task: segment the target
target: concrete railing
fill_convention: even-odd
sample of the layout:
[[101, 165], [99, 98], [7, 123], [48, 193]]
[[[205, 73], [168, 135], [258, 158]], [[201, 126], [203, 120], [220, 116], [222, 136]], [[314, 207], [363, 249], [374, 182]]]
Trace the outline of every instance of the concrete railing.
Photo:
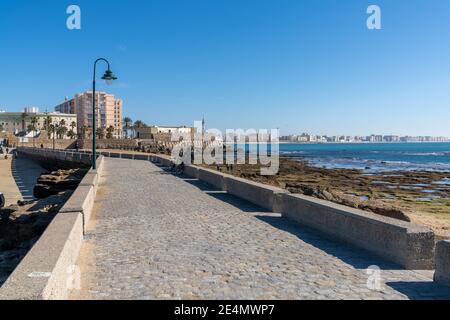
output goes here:
[[59, 149], [38, 148], [24, 147], [19, 147], [17, 150], [19, 154], [25, 155], [38, 161], [44, 165], [49, 164], [58, 166], [69, 167], [86, 166], [90, 166], [92, 162], [91, 154], [81, 152], [77, 152], [69, 150]]
[[[76, 282], [79, 271], [75, 265], [82, 243], [84, 234], [92, 212], [99, 180], [104, 164], [104, 156], [99, 156], [97, 160], [97, 170], [89, 170], [74, 192], [52, 221], [40, 238], [19, 264], [0, 289], [0, 300], [66, 299], [70, 290]], [[21, 148], [20, 153], [35, 158], [55, 159], [85, 164], [90, 157], [81, 156], [72, 152], [60, 150]]]
[[407, 269], [434, 269], [434, 251], [435, 245], [434, 234], [430, 229], [387, 217], [382, 216], [302, 195], [291, 194], [283, 189], [232, 176], [216, 171], [193, 166], [187, 166], [186, 174], [210, 184], [219, 189], [258, 205], [267, 210], [280, 213], [285, 217], [333, 237], [364, 249], [402, 266]]
[[242, 198], [267, 210], [274, 212], [281, 212], [282, 208], [282, 200], [281, 196], [289, 192], [280, 188], [251, 181], [251, 180], [239, 178], [227, 175], [224, 179], [227, 192], [235, 196]]
[[443, 285], [450, 286], [450, 241], [439, 241], [436, 247], [436, 268], [434, 278], [435, 282]]
[[430, 229], [395, 219], [382, 216], [307, 196], [290, 194], [283, 194], [282, 199], [282, 215], [299, 223], [315, 229], [346, 242], [362, 248], [403, 266], [407, 269], [434, 269], [434, 249], [435, 245], [434, 234]]

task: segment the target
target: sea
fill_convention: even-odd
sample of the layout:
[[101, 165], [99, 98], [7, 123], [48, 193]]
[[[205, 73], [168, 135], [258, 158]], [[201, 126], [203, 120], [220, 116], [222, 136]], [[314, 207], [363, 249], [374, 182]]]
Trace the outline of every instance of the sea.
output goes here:
[[450, 172], [450, 143], [381, 143], [333, 144], [280, 144], [280, 156], [291, 157], [304, 160], [314, 166], [328, 168], [358, 169], [367, 172], [402, 171], [427, 171]]

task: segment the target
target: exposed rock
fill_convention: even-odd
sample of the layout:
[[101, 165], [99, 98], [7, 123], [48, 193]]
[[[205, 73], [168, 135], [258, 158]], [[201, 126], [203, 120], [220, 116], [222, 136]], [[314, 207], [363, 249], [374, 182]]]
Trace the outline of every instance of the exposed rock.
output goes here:
[[33, 193], [35, 198], [42, 199], [50, 196], [55, 195], [66, 190], [73, 190], [77, 187], [80, 182], [86, 171], [81, 169], [72, 169], [70, 170], [60, 170], [48, 173], [41, 175], [36, 184], [34, 188]]

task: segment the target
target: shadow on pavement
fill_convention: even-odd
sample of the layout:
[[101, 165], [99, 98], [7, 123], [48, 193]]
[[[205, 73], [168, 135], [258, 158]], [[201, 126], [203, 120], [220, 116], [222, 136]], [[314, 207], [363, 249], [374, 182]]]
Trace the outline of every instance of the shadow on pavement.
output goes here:
[[437, 299], [442, 300], [450, 300], [450, 288], [440, 285], [430, 281], [424, 281], [422, 282], [389, 282], [385, 284], [389, 286], [395, 290], [405, 295], [409, 298], [413, 300], [433, 300]]
[[26, 158], [21, 157], [17, 158], [14, 158], [11, 163], [11, 169], [12, 175], [15, 181], [24, 200], [30, 200], [34, 199], [33, 193], [33, 189], [39, 177], [46, 170], [41, 167], [35, 162]]
[[402, 267], [394, 263], [392, 263], [365, 250], [333, 238], [316, 230], [301, 225], [296, 222], [284, 217], [262, 216], [255, 216], [259, 219], [269, 224], [278, 229], [291, 233], [303, 241], [325, 252], [330, 255], [335, 257], [352, 266], [357, 269], [365, 270], [371, 266], [377, 266], [383, 270], [402, 270]]
[[255, 213], [256, 218], [278, 229], [291, 233], [303, 241], [341, 260], [357, 269], [364, 270], [371, 266], [375, 265], [384, 270], [404, 270], [401, 266], [383, 259], [365, 250], [332, 238], [329, 236], [310, 228], [301, 225], [291, 220], [278, 215], [257, 206], [249, 202], [224, 192], [219, 191], [211, 186], [196, 179], [192, 179], [184, 177], [180, 177], [186, 182], [198, 188], [209, 195], [217, 199], [225, 202], [247, 213]]

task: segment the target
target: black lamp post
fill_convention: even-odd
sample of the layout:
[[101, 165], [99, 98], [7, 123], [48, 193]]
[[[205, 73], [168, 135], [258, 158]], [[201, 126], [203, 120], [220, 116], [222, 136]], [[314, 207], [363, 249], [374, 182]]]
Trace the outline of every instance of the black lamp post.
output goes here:
[[108, 68], [102, 78], [102, 80], [104, 80], [108, 82], [115, 80], [117, 80], [117, 78], [113, 73], [110, 68], [110, 64], [109, 61], [103, 58], [100, 58], [95, 61], [94, 65], [93, 86], [93, 106], [92, 113], [93, 111], [92, 122], [93, 135], [92, 150], [92, 167], [95, 171], [96, 169], [96, 125], [97, 127], [96, 120], [96, 66], [98, 62], [102, 61], [106, 62]]

